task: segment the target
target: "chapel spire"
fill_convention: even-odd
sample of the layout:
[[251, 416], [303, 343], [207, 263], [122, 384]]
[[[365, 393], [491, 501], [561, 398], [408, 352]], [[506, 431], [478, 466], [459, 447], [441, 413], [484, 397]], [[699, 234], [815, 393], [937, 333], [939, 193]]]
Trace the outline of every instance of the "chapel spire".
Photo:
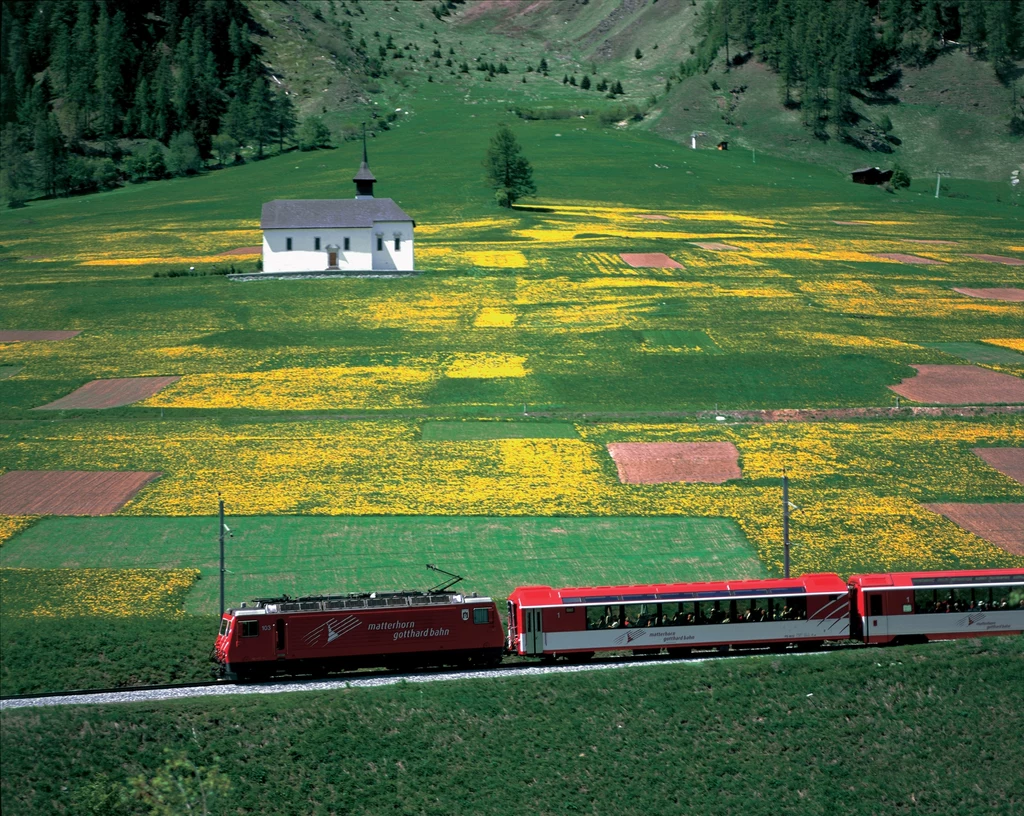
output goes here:
[[373, 198], [373, 186], [376, 180], [369, 168], [368, 163], [366, 137], [366, 126], [363, 122], [363, 159], [360, 167], [353, 179], [357, 189], [356, 198]]

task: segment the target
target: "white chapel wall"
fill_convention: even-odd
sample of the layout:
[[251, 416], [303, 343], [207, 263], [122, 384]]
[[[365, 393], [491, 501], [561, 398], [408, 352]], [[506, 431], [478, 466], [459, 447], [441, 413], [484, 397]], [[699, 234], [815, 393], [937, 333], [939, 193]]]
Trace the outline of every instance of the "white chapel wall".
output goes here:
[[[263, 235], [263, 272], [289, 272], [326, 271], [328, 267], [328, 246], [338, 246], [338, 270], [367, 271], [372, 270], [375, 241], [370, 228], [357, 228], [337, 229], [320, 228], [316, 229], [265, 229]], [[320, 237], [320, 250], [314, 249], [316, 237]], [[292, 251], [287, 250], [287, 240], [290, 236], [292, 240]], [[350, 240], [350, 249], [345, 251], [345, 237]]]

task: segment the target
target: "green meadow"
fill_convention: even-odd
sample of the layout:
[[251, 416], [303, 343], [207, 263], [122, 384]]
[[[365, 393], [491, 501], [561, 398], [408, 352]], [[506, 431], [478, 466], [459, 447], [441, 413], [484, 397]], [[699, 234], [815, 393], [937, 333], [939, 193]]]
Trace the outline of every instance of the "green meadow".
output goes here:
[[0, 782], [6, 809], [19, 813], [96, 813], [100, 804], [113, 811], [131, 778], [167, 776], [168, 764], [181, 756], [204, 769], [204, 778], [224, 778], [228, 788], [208, 802], [211, 813], [256, 812], [282, 814], [506, 814], [513, 810], [535, 813], [649, 814], [654, 813], [836, 813], [1014, 814], [1024, 801], [1018, 749], [1024, 703], [1019, 676], [1023, 645], [1019, 637], [882, 650], [852, 648], [841, 653], [755, 657], [540, 677], [516, 677], [253, 696], [7, 711], [0, 716], [0, 743], [7, 771]]

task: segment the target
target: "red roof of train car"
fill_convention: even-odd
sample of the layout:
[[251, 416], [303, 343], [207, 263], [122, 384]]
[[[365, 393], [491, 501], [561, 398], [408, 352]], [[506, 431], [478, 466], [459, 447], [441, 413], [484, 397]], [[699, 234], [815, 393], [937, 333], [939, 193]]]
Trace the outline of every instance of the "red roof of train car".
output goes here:
[[527, 607], [581, 605], [586, 604], [646, 602], [669, 599], [681, 596], [708, 597], [726, 597], [744, 594], [756, 595], [761, 594], [785, 595], [787, 590], [794, 593], [844, 593], [847, 589], [847, 583], [835, 573], [818, 573], [787, 579], [760, 579], [733, 581], [560, 588], [544, 586], [525, 586], [516, 588], [509, 596], [509, 600]]
[[984, 570], [956, 570], [863, 574], [850, 576], [849, 583], [862, 587], [910, 587], [941, 584], [946, 585], [967, 585], [981, 583], [1024, 582], [1024, 569], [986, 569]]

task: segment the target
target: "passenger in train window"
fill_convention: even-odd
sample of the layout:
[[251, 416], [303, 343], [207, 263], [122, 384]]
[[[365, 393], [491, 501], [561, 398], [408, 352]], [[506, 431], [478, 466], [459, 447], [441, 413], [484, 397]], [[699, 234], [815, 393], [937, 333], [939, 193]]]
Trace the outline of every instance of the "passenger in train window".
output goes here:
[[714, 601], [712, 609], [707, 618], [709, 624], [718, 624], [724, 622], [725, 618], [725, 612], [721, 609], [719, 601]]

